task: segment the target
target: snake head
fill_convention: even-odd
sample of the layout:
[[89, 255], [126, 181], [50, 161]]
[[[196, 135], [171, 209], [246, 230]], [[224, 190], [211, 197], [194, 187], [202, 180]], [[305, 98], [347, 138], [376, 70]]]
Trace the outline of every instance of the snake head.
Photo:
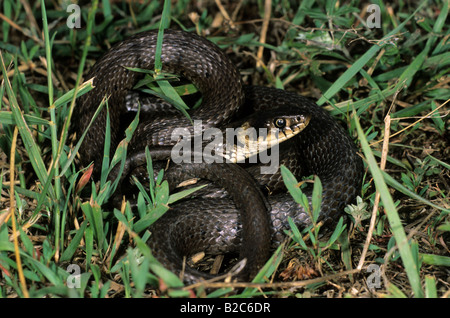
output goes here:
[[[281, 143], [293, 137], [298, 134], [306, 128], [311, 118], [311, 114], [307, 113], [302, 109], [296, 108], [297, 107], [284, 106], [264, 112], [260, 111], [242, 120], [241, 123], [236, 123], [235, 127], [239, 127], [242, 131], [247, 132], [250, 128], [259, 132], [258, 136], [253, 136], [255, 142], [272, 142]], [[252, 138], [251, 134], [247, 134]]]
[[232, 124], [233, 127], [238, 127], [234, 129], [234, 139], [232, 140], [227, 137], [227, 155], [233, 162], [240, 162], [246, 159], [271, 148], [297, 135], [307, 127], [312, 116], [295, 107], [281, 107], [273, 110], [255, 113], [250, 116]]

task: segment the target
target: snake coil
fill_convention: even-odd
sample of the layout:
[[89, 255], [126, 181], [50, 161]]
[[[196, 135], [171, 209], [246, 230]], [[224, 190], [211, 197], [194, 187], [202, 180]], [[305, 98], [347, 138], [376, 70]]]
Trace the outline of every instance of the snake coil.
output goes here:
[[[229, 59], [216, 45], [197, 35], [181, 31], [165, 30], [161, 58], [164, 72], [177, 74], [192, 82], [202, 94], [202, 105], [190, 113], [193, 120], [202, 120], [204, 129], [211, 127], [224, 127], [242, 113], [266, 112], [279, 107], [286, 107], [310, 116], [309, 124], [300, 134], [280, 145], [280, 164], [286, 165], [297, 177], [315, 175], [320, 177], [323, 187], [323, 198], [320, 215], [325, 224], [332, 226], [342, 214], [345, 206], [353, 202], [360, 188], [363, 168], [361, 158], [357, 155], [354, 143], [342, 127], [324, 110], [308, 99], [297, 94], [272, 88], [251, 86], [244, 87], [237, 69]], [[168, 268], [179, 273], [182, 268], [183, 256], [202, 251], [216, 253], [237, 252], [247, 260], [245, 275], [254, 275], [268, 257], [271, 246], [283, 240], [283, 230], [288, 228], [287, 218], [291, 217], [300, 228], [311, 224], [308, 215], [290, 196], [285, 189], [266, 198], [255, 184], [259, 167], [251, 167], [246, 170], [235, 164], [192, 164], [187, 167], [175, 166], [166, 174], [171, 184], [187, 174], [208, 179], [225, 188], [230, 196], [217, 198], [197, 198], [177, 204], [150, 228], [152, 233], [149, 243], [155, 256]], [[119, 130], [121, 120], [127, 111], [125, 100], [138, 80], [142, 78], [142, 73], [134, 72], [128, 68], [154, 69], [157, 32], [150, 31], [138, 34], [113, 46], [94, 66], [88, 74], [86, 79], [93, 79], [94, 89], [81, 97], [74, 111], [74, 129], [78, 137], [84, 132], [102, 99], [107, 95], [109, 108], [113, 146], [117, 145], [123, 133]], [[129, 154], [142, 152], [145, 146], [174, 146], [170, 136], [176, 127], [185, 127], [193, 132], [191, 123], [181, 114], [157, 114], [150, 119], [140, 123], [129, 146]], [[105, 140], [106, 111], [102, 111], [89, 130], [79, 151], [83, 165], [94, 161], [98, 173]], [[260, 179], [260, 184], [272, 189], [281, 183], [280, 172]], [[187, 267], [184, 279], [190, 281], [206, 276]], [[309, 186], [305, 191], [310, 199]]]

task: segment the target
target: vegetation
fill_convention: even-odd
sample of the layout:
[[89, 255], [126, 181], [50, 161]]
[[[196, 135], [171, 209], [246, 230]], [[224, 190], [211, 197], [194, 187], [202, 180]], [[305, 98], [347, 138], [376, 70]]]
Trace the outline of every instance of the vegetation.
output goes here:
[[[358, 1], [295, 1], [291, 0], [191, 1], [98, 1], [68, 8], [68, 1], [55, 2], [3, 0], [1, 4], [0, 62], [2, 81], [0, 88], [0, 297], [217, 297], [221, 296], [316, 297], [449, 297], [450, 235], [450, 181], [449, 111], [450, 86], [449, 0], [399, 1], [392, 5], [374, 0], [375, 5], [369, 8]], [[93, 88], [81, 77], [110, 46], [132, 34], [161, 26], [182, 29], [208, 37], [225, 51], [240, 69], [245, 83], [279, 87], [314, 99], [345, 124], [361, 151], [367, 169], [359, 200], [345, 210], [354, 221], [348, 228], [341, 224], [331, 237], [321, 240], [320, 223], [302, 233], [293, 225], [285, 244], [279, 247], [252, 283], [209, 283], [202, 286], [187, 286], [155, 260], [145, 242], [151, 234], [145, 229], [179, 197], [169, 194], [167, 183], [160, 176], [149, 191], [142, 190], [139, 196], [137, 213], [133, 214], [129, 204], [124, 202], [121, 211], [109, 208], [105, 203], [114, 193], [115, 185], [107, 181], [107, 171], [125, 155], [127, 142], [122, 143], [114, 158], [105, 157], [102, 180], [89, 181], [89, 170], [79, 170], [74, 163], [79, 144], [73, 145], [68, 130], [77, 97]], [[300, 198], [296, 180], [284, 169], [285, 181], [292, 194]], [[167, 95], [166, 85], [159, 87]], [[120, 256], [119, 249], [128, 245]]]

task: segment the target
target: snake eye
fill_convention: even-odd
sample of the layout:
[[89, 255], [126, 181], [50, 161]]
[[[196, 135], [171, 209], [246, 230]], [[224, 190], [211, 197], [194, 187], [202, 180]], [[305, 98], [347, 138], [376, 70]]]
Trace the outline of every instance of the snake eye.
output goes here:
[[283, 118], [278, 118], [274, 120], [274, 125], [278, 128], [284, 128], [286, 125], [286, 120]]

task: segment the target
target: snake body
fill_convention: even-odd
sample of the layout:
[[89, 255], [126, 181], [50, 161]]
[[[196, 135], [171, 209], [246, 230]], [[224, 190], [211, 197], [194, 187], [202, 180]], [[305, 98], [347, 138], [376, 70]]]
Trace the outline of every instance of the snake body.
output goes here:
[[[334, 225], [342, 214], [344, 207], [354, 200], [360, 188], [363, 167], [352, 140], [342, 127], [324, 110], [308, 99], [297, 94], [271, 88], [242, 85], [239, 73], [227, 56], [215, 45], [202, 37], [190, 33], [173, 30], [165, 30], [161, 59], [164, 71], [180, 75], [192, 82], [202, 94], [202, 106], [190, 113], [192, 119], [201, 119], [204, 124], [203, 128], [227, 126], [240, 113], [265, 112], [281, 106], [310, 116], [309, 124], [300, 134], [281, 144], [280, 164], [284, 164], [298, 177], [312, 175], [320, 176], [323, 186], [323, 198], [320, 217], [326, 225]], [[176, 205], [150, 228], [152, 233], [149, 243], [155, 256], [174, 272], [181, 272], [183, 256], [202, 251], [215, 253], [238, 252], [247, 260], [246, 275], [254, 275], [268, 257], [271, 245], [281, 241], [283, 237], [283, 230], [288, 228], [287, 217], [291, 217], [298, 226], [303, 227], [311, 223], [307, 213], [284, 190], [265, 199], [251, 174], [257, 178], [259, 166], [251, 167], [246, 170], [235, 164], [191, 164], [187, 167], [175, 166], [166, 175], [170, 183], [175, 183], [189, 174], [211, 180], [227, 190], [229, 196], [217, 198], [196, 198]], [[127, 111], [125, 99], [142, 75], [126, 68], [154, 69], [155, 52], [157, 33], [150, 31], [138, 34], [114, 46], [98, 61], [87, 75], [87, 80], [92, 78], [95, 89], [81, 97], [75, 111], [75, 129], [78, 137], [84, 131], [103, 97], [108, 95], [113, 144], [117, 144], [122, 135], [119, 129], [120, 120]], [[175, 127], [185, 127], [192, 130], [192, 126], [185, 116], [171, 113], [169, 118], [165, 115], [154, 115], [152, 119], [139, 124], [129, 147], [131, 154], [142, 152], [145, 146], [174, 146], [170, 136]], [[103, 150], [106, 112], [102, 112], [90, 129], [80, 150], [82, 164], [93, 162], [99, 167]], [[273, 189], [280, 184], [280, 172], [260, 179], [260, 185]], [[202, 275], [187, 267], [184, 279], [191, 280]], [[309, 186], [305, 192], [311, 197]]]

